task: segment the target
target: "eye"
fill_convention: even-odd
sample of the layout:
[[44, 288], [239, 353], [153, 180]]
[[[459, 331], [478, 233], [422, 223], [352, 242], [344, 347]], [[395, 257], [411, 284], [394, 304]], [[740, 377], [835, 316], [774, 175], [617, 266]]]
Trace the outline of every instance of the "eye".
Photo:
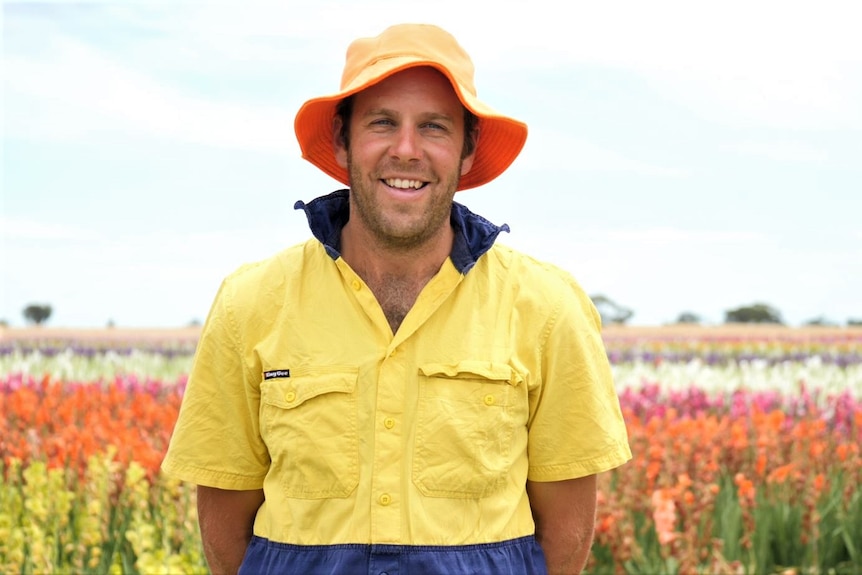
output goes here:
[[432, 122], [428, 122], [424, 124], [423, 123], [423, 127], [428, 128], [434, 130], [446, 130], [446, 127], [440, 124]]
[[387, 118], [378, 118], [370, 122], [370, 125], [375, 126], [390, 126], [395, 124], [391, 119]]

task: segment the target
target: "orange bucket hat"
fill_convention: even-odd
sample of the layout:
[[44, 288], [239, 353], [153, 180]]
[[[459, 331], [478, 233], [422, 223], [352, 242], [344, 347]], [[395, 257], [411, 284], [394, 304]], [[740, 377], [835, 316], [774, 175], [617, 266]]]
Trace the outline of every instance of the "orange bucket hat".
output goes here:
[[449, 80], [463, 105], [479, 118], [479, 137], [471, 170], [460, 179], [458, 190], [474, 188], [493, 180], [509, 167], [523, 148], [527, 135], [527, 126], [522, 122], [502, 115], [478, 100], [474, 82], [474, 66], [469, 56], [452, 35], [436, 26], [424, 24], [400, 24], [386, 29], [377, 37], [356, 39], [347, 50], [340, 93], [309, 100], [302, 105], [295, 118], [295, 132], [304, 158], [343, 184], [349, 185], [348, 172], [336, 162], [332, 139], [332, 122], [338, 103], [346, 97], [361, 91], [400, 71], [416, 66], [430, 66], [442, 72]]

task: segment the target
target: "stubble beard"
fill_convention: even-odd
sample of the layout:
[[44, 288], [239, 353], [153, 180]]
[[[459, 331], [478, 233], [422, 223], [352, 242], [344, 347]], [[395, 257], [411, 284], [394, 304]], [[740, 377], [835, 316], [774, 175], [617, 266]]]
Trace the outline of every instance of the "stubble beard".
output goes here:
[[427, 243], [449, 222], [454, 195], [459, 182], [461, 163], [459, 162], [457, 170], [445, 184], [446, 194], [431, 196], [431, 200], [421, 218], [412, 221], [406, 226], [387, 216], [373, 189], [374, 182], [368, 180], [355, 165], [348, 154], [348, 168], [350, 185], [351, 207], [355, 209], [355, 213], [351, 213], [350, 218], [356, 217], [361, 220], [364, 226], [376, 238], [379, 246], [385, 249], [401, 251], [416, 249]]

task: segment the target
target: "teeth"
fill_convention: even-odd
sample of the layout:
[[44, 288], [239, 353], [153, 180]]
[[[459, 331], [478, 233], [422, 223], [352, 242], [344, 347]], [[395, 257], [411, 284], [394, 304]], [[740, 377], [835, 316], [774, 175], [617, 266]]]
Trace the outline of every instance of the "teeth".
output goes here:
[[416, 180], [409, 180], [397, 178], [393, 179], [385, 179], [384, 181], [388, 186], [397, 188], [402, 189], [417, 189], [421, 188], [424, 184], [424, 182]]

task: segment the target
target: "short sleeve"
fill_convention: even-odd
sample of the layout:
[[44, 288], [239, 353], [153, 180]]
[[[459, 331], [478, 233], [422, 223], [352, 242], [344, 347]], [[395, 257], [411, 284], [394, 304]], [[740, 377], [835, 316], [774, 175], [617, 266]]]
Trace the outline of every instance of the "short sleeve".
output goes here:
[[607, 355], [601, 336], [601, 322], [597, 311], [589, 298], [572, 278], [565, 277], [565, 285], [545, 329], [543, 342], [540, 349], [541, 383], [532, 393], [528, 443], [529, 465], [528, 478], [532, 481], [556, 481], [592, 475], [618, 467], [632, 458], [626, 430]]
[[261, 488], [270, 462], [268, 452], [260, 434], [259, 421], [260, 390], [259, 381], [247, 364], [238, 322], [232, 307], [233, 295], [231, 277], [222, 283], [202, 330], [177, 421], [162, 468], [165, 473], [195, 484], [225, 489], [244, 490]]

